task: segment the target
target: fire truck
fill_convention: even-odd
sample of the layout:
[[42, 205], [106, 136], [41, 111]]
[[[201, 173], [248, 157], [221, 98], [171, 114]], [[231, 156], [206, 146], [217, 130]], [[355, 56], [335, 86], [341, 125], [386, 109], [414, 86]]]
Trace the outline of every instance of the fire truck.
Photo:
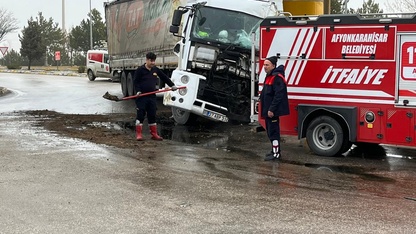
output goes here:
[[[305, 138], [312, 152], [324, 156], [335, 156], [347, 151], [353, 143], [389, 144], [408, 147], [416, 146], [415, 134], [416, 130], [415, 112], [416, 98], [416, 15], [403, 15], [397, 18], [387, 14], [374, 16], [364, 15], [322, 15], [314, 18], [281, 16], [265, 18], [260, 25], [260, 69], [268, 56], [278, 56], [278, 65], [284, 64], [291, 114], [280, 118], [281, 134], [296, 135], [300, 138]], [[264, 70], [259, 73], [259, 93], [261, 93], [265, 77]], [[261, 125], [265, 126], [264, 120], [259, 114], [258, 119]]]

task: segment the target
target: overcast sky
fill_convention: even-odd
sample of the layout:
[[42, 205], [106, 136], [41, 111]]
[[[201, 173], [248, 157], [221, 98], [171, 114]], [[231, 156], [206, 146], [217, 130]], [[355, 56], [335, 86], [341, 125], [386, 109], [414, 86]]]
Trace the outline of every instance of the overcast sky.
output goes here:
[[[15, 18], [19, 21], [19, 29], [14, 33], [8, 34], [3, 41], [0, 42], [0, 46], [8, 46], [10, 51], [12, 49], [19, 51], [20, 47], [20, 43], [17, 35], [20, 33], [24, 26], [27, 26], [27, 21], [31, 16], [35, 18], [38, 14], [38, 12], [42, 12], [43, 16], [48, 20], [51, 16], [54, 21], [58, 23], [61, 28], [62, 26], [62, 0], [0, 0], [0, 8], [6, 9], [7, 11], [12, 13]], [[91, 1], [91, 8], [99, 10], [104, 20], [104, 10], [103, 3], [108, 1], [107, 0], [64, 0], [65, 4], [65, 26], [66, 30], [78, 25], [83, 19], [87, 19]], [[348, 4], [348, 8], [356, 9], [362, 6], [363, 0], [350, 0]], [[376, 3], [379, 3], [381, 8], [384, 9], [386, 0], [375, 0]], [[2, 55], [0, 52], [0, 58]]]
[[[17, 35], [22, 31], [23, 27], [27, 25], [27, 21], [31, 16], [37, 18], [38, 12], [42, 12], [43, 16], [47, 19], [51, 18], [62, 27], [62, 4], [63, 0], [0, 0], [0, 8], [5, 9], [12, 14], [19, 22], [18, 27], [20, 28], [14, 33], [7, 35], [4, 40], [0, 42], [0, 46], [8, 46], [10, 51], [12, 49], [19, 51], [20, 49], [20, 43]], [[90, 1], [91, 1], [91, 9], [97, 9], [101, 14], [104, 20], [104, 8], [103, 3], [108, 0], [64, 0], [65, 4], [65, 28], [68, 30], [73, 27], [79, 25], [82, 20], [88, 18], [88, 13], [90, 9]], [[0, 52], [0, 58], [2, 55]]]

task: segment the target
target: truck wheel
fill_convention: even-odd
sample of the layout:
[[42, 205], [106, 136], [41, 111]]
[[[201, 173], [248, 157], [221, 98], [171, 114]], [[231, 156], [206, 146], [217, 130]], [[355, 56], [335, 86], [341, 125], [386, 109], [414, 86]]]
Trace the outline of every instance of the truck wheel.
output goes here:
[[123, 71], [121, 75], [120, 81], [121, 85], [122, 92], [124, 97], [127, 97], [128, 95], [127, 84], [127, 80], [126, 73]]
[[174, 107], [171, 108], [171, 109], [175, 122], [181, 125], [186, 125], [194, 123], [197, 117], [197, 116], [187, 111], [182, 110], [182, 109]]
[[312, 152], [318, 155], [325, 156], [335, 156], [339, 154], [342, 149], [344, 145], [344, 134], [341, 125], [334, 118], [327, 116], [322, 116], [313, 120], [309, 125], [307, 129], [306, 136], [307, 142]]
[[89, 80], [92, 81], [94, 81], [96, 77], [93, 73], [92, 70], [88, 70], [88, 71], [87, 75]]
[[129, 72], [127, 76], [127, 87], [128, 95], [135, 95], [134, 89], [133, 78], [133, 72]]

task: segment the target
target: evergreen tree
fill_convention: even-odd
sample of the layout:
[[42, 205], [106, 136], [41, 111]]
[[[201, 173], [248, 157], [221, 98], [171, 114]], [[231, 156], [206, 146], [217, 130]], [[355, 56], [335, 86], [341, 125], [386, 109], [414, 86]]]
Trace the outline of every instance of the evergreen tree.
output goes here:
[[28, 69], [30, 70], [33, 61], [41, 58], [45, 54], [45, 50], [43, 46], [42, 37], [41, 33], [42, 33], [41, 27], [39, 25], [37, 21], [34, 21], [32, 17], [28, 21], [28, 26], [23, 28], [22, 33], [22, 35], [19, 34], [19, 39], [21, 43], [20, 53], [22, 57], [26, 57], [28, 61]]
[[8, 69], [21, 69], [22, 59], [19, 53], [13, 49], [7, 53], [1, 60], [1, 63], [6, 66], [8, 67]]
[[[59, 23], [54, 22], [52, 18], [46, 19], [40, 11], [36, 20], [39, 25], [41, 30], [42, 42], [42, 47], [45, 51], [45, 56], [42, 56], [41, 61], [38, 62], [41, 64], [53, 64], [54, 58], [54, 51], [61, 51], [61, 62], [68, 63], [68, 58], [67, 54], [65, 50], [65, 35], [62, 31], [58, 24]], [[46, 60], [44, 59], [46, 55]]]
[[355, 10], [351, 9], [350, 8], [350, 13], [366, 14], [379, 13], [383, 13], [383, 10], [381, 10], [378, 3], [374, 3], [376, 2], [373, 0], [368, 0], [365, 2], [363, 2], [362, 8], [359, 8]]
[[[81, 51], [86, 52], [90, 49], [90, 21], [89, 17], [81, 21], [80, 25], [73, 28], [69, 34], [69, 43], [71, 48], [77, 51]], [[99, 11], [95, 9], [91, 10], [92, 22], [92, 28], [93, 46], [101, 46], [102, 41], [106, 41], [106, 27], [104, 22]]]
[[342, 14], [343, 12], [342, 13], [343, 5], [343, 0], [331, 0], [330, 6], [331, 8], [331, 14]]

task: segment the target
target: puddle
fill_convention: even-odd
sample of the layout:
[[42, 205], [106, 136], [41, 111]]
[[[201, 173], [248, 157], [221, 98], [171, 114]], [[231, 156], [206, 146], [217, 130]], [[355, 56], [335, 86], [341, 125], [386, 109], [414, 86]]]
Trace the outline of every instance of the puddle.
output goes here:
[[[223, 127], [212, 124], [197, 125], [193, 126], [178, 125], [174, 125], [171, 123], [167, 123], [165, 124], [159, 124], [158, 126], [159, 134], [165, 139], [183, 143], [202, 146], [208, 148], [215, 148], [227, 151], [229, 151], [232, 149], [228, 145], [231, 132], [225, 130], [224, 125]], [[115, 123], [104, 122], [98, 123], [94, 123], [93, 126], [110, 128], [118, 130], [121, 129], [129, 129], [134, 132], [135, 126], [134, 121], [119, 121]], [[147, 131], [147, 124], [144, 124], [143, 132]]]
[[341, 173], [355, 175], [362, 177], [364, 179], [373, 181], [390, 182], [394, 181], [393, 179], [376, 175], [368, 173], [372, 170], [370, 169], [366, 169], [362, 167], [354, 166], [332, 165], [328, 165], [316, 164], [308, 163], [304, 165], [307, 167], [312, 168], [313, 168], [319, 171], [329, 172], [334, 173]]

